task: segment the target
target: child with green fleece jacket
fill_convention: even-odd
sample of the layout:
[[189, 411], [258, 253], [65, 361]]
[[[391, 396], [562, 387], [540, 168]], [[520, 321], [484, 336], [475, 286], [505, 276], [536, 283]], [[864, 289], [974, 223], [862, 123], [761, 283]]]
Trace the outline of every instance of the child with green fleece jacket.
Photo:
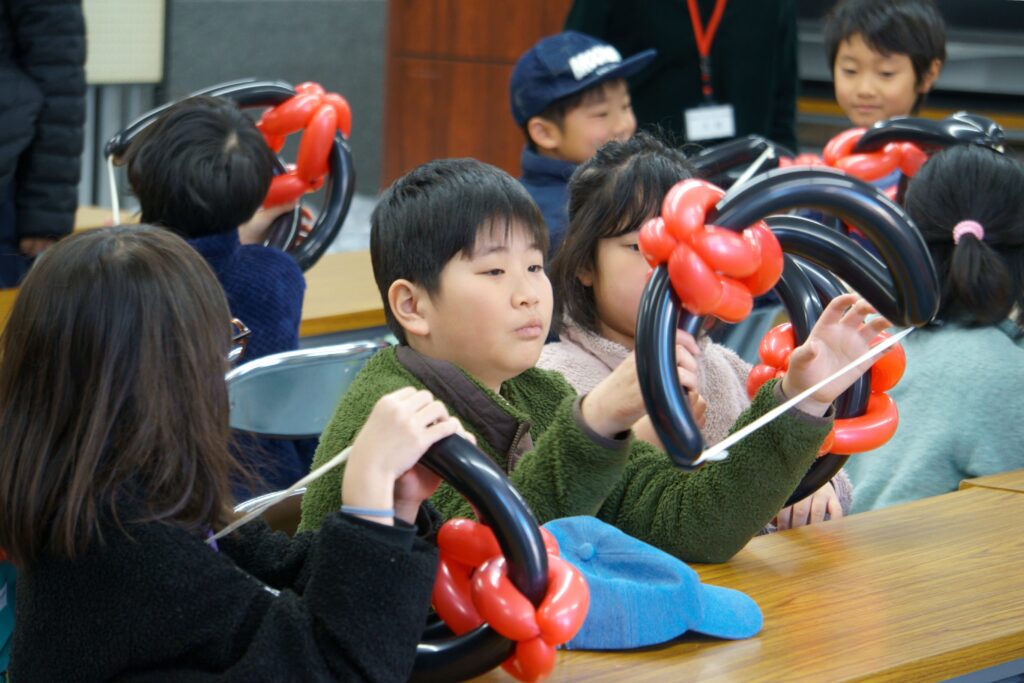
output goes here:
[[[551, 324], [552, 290], [543, 266], [548, 237], [540, 213], [521, 187], [505, 173], [475, 160], [432, 161], [402, 177], [386, 191], [372, 217], [371, 257], [390, 326], [401, 345], [378, 353], [356, 378], [322, 436], [314, 468], [350, 444], [378, 397], [404, 385], [430, 389], [475, 437], [480, 448], [504, 468], [541, 523], [560, 517], [590, 514], [687, 561], [716, 562], [729, 559], [777, 513], [807, 471], [832, 423], [830, 403], [867, 368], [851, 371], [812, 395], [796, 408], [735, 446], [729, 459], [694, 472], [680, 471], [655, 445], [631, 439], [631, 427], [646, 414], [632, 355], [585, 396], [579, 398], [560, 374], [534, 368]], [[785, 380], [766, 384], [736, 424], [737, 429], [861, 355], [886, 320], [863, 321], [874, 309], [853, 295], [836, 298], [823, 315], [807, 342], [794, 352]], [[301, 529], [317, 528], [324, 516], [337, 508], [339, 471], [315, 481], [304, 496]], [[473, 510], [444, 484], [431, 499], [445, 517], [470, 516]], [[695, 367], [693, 339], [680, 334], [677, 351], [681, 381]]]

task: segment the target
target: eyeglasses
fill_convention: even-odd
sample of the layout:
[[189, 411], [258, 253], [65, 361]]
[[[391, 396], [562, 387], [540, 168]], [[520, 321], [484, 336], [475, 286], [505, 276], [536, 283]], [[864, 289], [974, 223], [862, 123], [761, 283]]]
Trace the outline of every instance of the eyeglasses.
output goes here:
[[231, 346], [227, 357], [228, 361], [232, 366], [236, 365], [243, 356], [246, 350], [251, 331], [241, 320], [234, 318], [231, 321]]

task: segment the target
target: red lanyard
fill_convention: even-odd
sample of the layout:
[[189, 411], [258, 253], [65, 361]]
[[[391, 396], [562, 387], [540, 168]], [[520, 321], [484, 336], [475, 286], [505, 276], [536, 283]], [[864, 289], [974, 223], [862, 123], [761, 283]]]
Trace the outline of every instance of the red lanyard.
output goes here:
[[710, 55], [711, 46], [721, 20], [727, 0], [717, 0], [706, 30], [701, 22], [699, 8], [696, 0], [687, 0], [688, 9], [700, 58], [700, 64], [702, 92], [706, 100], [711, 101], [713, 93], [711, 82]]

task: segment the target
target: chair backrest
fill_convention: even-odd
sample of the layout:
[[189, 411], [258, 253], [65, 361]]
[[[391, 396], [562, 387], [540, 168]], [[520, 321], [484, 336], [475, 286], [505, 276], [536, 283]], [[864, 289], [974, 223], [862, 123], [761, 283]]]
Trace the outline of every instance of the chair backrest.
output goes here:
[[340, 399], [366, 361], [388, 343], [382, 341], [366, 341], [285, 352], [260, 358], [233, 369], [226, 376], [229, 394], [231, 428], [264, 437], [294, 439], [317, 437], [322, 433]]

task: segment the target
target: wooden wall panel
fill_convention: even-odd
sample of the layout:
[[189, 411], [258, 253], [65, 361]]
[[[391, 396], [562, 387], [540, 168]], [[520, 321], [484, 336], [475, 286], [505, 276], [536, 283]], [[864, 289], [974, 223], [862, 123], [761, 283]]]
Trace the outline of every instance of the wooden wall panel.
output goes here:
[[381, 183], [383, 187], [415, 166], [435, 158], [471, 156], [496, 165], [517, 176], [523, 139], [509, 112], [508, 83], [515, 62], [522, 53], [543, 36], [559, 32], [572, 0], [390, 0], [386, 76], [384, 151]]

